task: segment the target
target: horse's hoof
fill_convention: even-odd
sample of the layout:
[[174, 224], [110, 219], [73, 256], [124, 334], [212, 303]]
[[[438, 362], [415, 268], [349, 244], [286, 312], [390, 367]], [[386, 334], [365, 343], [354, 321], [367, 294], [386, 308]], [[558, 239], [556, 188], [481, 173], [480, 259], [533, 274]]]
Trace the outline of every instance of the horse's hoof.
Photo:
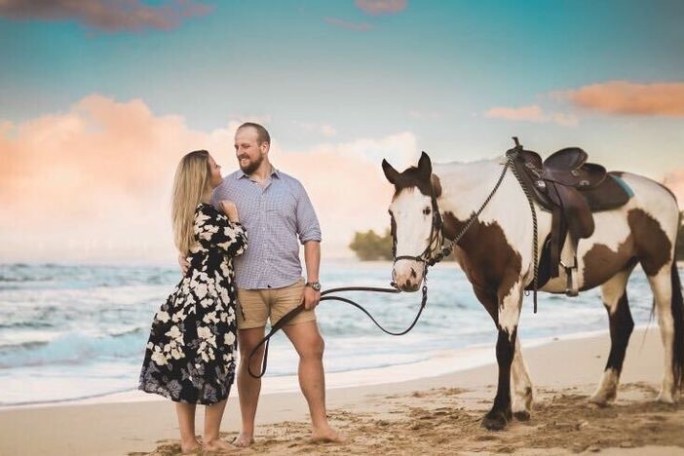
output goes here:
[[522, 421], [525, 422], [530, 420], [530, 412], [526, 410], [522, 410], [524, 411], [519, 411], [514, 413], [513, 415], [518, 421]]
[[611, 401], [606, 398], [607, 397], [601, 396], [596, 396], [596, 395], [589, 398], [588, 402], [593, 405], [600, 408], [605, 408], [609, 406]]
[[501, 431], [507, 426], [508, 420], [503, 412], [500, 411], [496, 412], [490, 412], [484, 417], [482, 422], [482, 426], [491, 431]]
[[677, 402], [672, 394], [661, 391], [656, 400], [658, 402], [668, 404], [674, 404]]

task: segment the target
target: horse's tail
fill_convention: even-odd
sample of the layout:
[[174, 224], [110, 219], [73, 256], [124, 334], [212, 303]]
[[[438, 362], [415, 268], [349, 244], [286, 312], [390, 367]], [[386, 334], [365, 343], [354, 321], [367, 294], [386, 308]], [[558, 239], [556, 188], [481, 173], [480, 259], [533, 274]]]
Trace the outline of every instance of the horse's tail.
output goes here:
[[675, 387], [681, 390], [684, 385], [683, 379], [684, 369], [684, 301], [682, 293], [682, 287], [676, 262], [674, 260], [672, 264], [671, 274], [672, 292], [671, 307], [672, 315], [674, 322], [673, 363], [673, 370]]

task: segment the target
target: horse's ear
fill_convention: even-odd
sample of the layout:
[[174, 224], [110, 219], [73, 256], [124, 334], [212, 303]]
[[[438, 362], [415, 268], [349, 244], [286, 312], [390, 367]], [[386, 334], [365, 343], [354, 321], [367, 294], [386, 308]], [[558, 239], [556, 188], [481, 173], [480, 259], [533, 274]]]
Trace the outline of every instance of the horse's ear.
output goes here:
[[385, 176], [390, 183], [395, 184], [399, 175], [399, 173], [384, 159], [383, 158], [382, 165], [383, 171], [385, 175]]
[[438, 176], [432, 173], [431, 178], [431, 182], [433, 191], [433, 195], [435, 198], [439, 198], [441, 196], [442, 192], [441, 182]]
[[418, 165], [418, 169], [420, 176], [424, 178], [424, 180], [429, 181], [431, 177], [432, 173], [432, 168], [431, 161], [428, 155], [423, 151], [419, 160]]

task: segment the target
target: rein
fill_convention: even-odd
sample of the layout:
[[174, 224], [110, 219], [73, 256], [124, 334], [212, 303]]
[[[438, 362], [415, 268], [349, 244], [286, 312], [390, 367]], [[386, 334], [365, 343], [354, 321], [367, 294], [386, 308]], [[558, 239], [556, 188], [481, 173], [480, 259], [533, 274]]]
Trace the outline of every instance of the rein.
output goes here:
[[[359, 291], [389, 293], [400, 293], [398, 288], [352, 287], [345, 287], [329, 289], [322, 292], [320, 302], [327, 300], [336, 300], [352, 305], [365, 313], [378, 328], [389, 335], [398, 336], [404, 335], [411, 331], [417, 323], [427, 303], [427, 276], [428, 268], [439, 262], [450, 254], [458, 243], [489, 203], [499, 188], [509, 167], [511, 167], [516, 178], [521, 185], [526, 195], [532, 211], [534, 228], [533, 254], [534, 262], [534, 314], [537, 310], [538, 261], [537, 256], [537, 221], [535, 209], [531, 197], [512, 164], [518, 154], [523, 148], [518, 141], [518, 137], [513, 137], [516, 147], [506, 152], [506, 163], [494, 187], [480, 207], [468, 220], [465, 225], [453, 239], [445, 239], [442, 231], [443, 225], [435, 195], [431, 195], [433, 214], [433, 220], [428, 244], [424, 251], [418, 256], [403, 255], [397, 256], [393, 251], [394, 261], [403, 260], [410, 260], [424, 263], [422, 282], [423, 283], [421, 305], [413, 321], [408, 328], [400, 332], [393, 332], [386, 329], [362, 306], [351, 299], [330, 294], [351, 291]], [[270, 331], [252, 350], [248, 356], [247, 367], [249, 375], [255, 378], [261, 378], [265, 374], [267, 366], [268, 350], [270, 338], [297, 315], [305, 309], [303, 303], [283, 316], [277, 323], [273, 325]], [[251, 369], [251, 359], [262, 345], [265, 345], [260, 374], [254, 374]], [[439, 243], [440, 234], [442, 238], [441, 251], [434, 253], [440, 246], [433, 246]]]
[[[489, 203], [500, 186], [507, 171], [518, 152], [518, 149], [513, 149], [511, 153], [507, 153], [507, 160], [501, 173], [494, 187], [489, 194], [478, 210], [470, 216], [465, 225], [453, 239], [446, 239], [442, 232], [442, 222], [435, 196], [431, 195], [434, 212], [433, 221], [429, 241], [427, 247], [420, 255], [416, 256], [403, 255], [395, 257], [395, 262], [402, 259], [412, 260], [426, 263], [427, 266], [432, 266], [450, 254], [453, 250], [454, 245], [458, 243]], [[439, 234], [442, 234], [443, 241], [441, 251], [434, 253], [433, 244], [438, 238]]]
[[[354, 287], [345, 287], [329, 289], [321, 292], [321, 302], [327, 300], [334, 300], [343, 302], [352, 305], [365, 313], [378, 328], [389, 335], [398, 336], [404, 335], [411, 331], [417, 323], [427, 303], [427, 267], [423, 276], [422, 298], [420, 308], [413, 321], [408, 328], [400, 332], [393, 332], [386, 329], [362, 306], [351, 299], [339, 296], [331, 295], [331, 293], [337, 293], [353, 291], [357, 291], [387, 293], [400, 293], [400, 289], [394, 288]], [[302, 303], [283, 316], [277, 323], [273, 325], [270, 331], [252, 350], [248, 356], [247, 364], [248, 374], [254, 378], [261, 378], [265, 374], [267, 367], [268, 350], [270, 339], [276, 332], [280, 330], [297, 315], [304, 310], [304, 304]], [[251, 359], [262, 345], [264, 345], [264, 353], [260, 373], [258, 374], [253, 373], [251, 369]]]
[[[446, 239], [442, 232], [442, 222], [434, 193], [431, 197], [434, 216], [429, 241], [425, 250], [418, 256], [403, 255], [395, 256], [395, 261], [405, 259], [426, 263], [425, 274], [428, 266], [432, 266], [450, 254], [461, 239], [486, 207], [499, 188], [509, 167], [512, 171], [522, 188], [527, 198], [532, 213], [533, 223], [533, 259], [534, 265], [533, 292], [534, 314], [537, 312], [538, 269], [538, 227], [536, 213], [531, 194], [512, 165], [523, 147], [519, 142], [517, 137], [513, 137], [516, 146], [506, 152], [506, 163], [494, 187], [480, 207], [467, 221], [465, 225], [453, 239]], [[433, 245], [438, 239], [441, 233], [443, 241], [440, 252], [434, 253]]]

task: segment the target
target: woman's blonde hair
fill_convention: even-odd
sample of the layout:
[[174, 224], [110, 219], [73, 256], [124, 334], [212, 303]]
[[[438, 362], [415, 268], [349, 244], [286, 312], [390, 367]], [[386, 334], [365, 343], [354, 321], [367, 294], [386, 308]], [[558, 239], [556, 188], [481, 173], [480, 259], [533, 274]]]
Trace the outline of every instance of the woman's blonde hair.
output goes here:
[[182, 255], [187, 255], [195, 242], [193, 230], [195, 210], [205, 194], [209, 191], [210, 182], [209, 153], [205, 150], [198, 150], [186, 154], [181, 160], [176, 170], [173, 187], [172, 208], [172, 219], [175, 245]]

